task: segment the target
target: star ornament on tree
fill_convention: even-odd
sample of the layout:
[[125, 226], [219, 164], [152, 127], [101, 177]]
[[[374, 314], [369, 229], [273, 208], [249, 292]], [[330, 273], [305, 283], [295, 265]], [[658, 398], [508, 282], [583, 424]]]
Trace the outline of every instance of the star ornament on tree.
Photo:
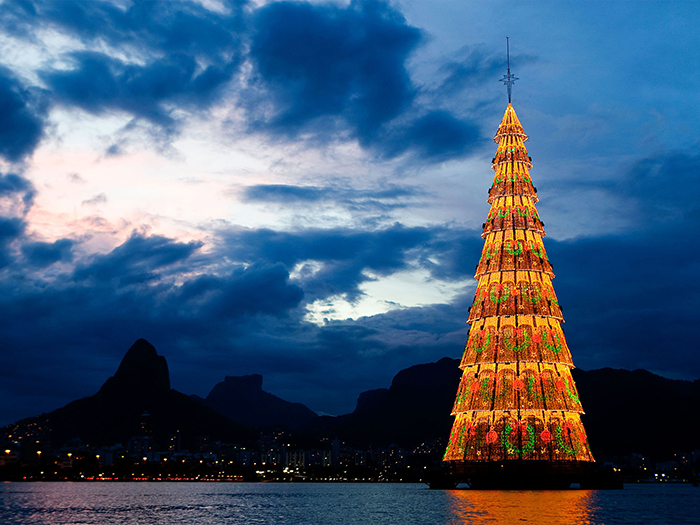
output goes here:
[[508, 73], [504, 75], [502, 79], [499, 80], [504, 83], [507, 86], [509, 98], [509, 103], [511, 100], [511, 95], [512, 85], [513, 85], [515, 81], [519, 80], [520, 79], [510, 72], [510, 69], [508, 69]]

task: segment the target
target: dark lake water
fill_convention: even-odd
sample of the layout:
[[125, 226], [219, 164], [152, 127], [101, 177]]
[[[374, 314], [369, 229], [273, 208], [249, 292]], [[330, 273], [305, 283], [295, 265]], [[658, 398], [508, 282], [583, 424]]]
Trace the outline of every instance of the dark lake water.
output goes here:
[[81, 524], [192, 524], [211, 525], [228, 524], [323, 525], [368, 524], [376, 525], [509, 524], [565, 525], [594, 524], [675, 525], [700, 523], [700, 489], [687, 485], [656, 484], [652, 485], [627, 485], [623, 491], [512, 491], [430, 490], [421, 484], [186, 483], [33, 483], [9, 482], [0, 484], [0, 524]]

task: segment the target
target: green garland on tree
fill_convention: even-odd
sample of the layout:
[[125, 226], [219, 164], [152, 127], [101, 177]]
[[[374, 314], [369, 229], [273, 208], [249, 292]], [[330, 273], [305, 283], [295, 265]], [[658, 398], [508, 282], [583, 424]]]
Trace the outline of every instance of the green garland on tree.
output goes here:
[[474, 350], [477, 355], [487, 349], [491, 344], [491, 331], [486, 331], [486, 340], [483, 344], [479, 344], [479, 340], [484, 339], [483, 332], [478, 334], [471, 338], [470, 343], [471, 341], [472, 350]]
[[577, 394], [571, 390], [569, 383], [569, 379], [565, 377], [565, 385], [567, 393], [570, 399], [576, 403], [576, 404], [580, 404], [580, 402], [579, 398]]
[[540, 258], [542, 258], [544, 254], [544, 249], [543, 245], [537, 245], [534, 241], [530, 241], [529, 244], [530, 249], [532, 253], [536, 256]]
[[[495, 256], [498, 250], [498, 246], [494, 243], [485, 246], [485, 254], [486, 260], [490, 260], [491, 258]], [[492, 247], [493, 251], [490, 251]]]
[[510, 440], [510, 435], [512, 431], [512, 427], [507, 423], [501, 435], [501, 443], [505, 450], [510, 454], [527, 454], [533, 450], [535, 445], [535, 435], [534, 430], [531, 425], [528, 422], [526, 428], [527, 437], [521, 448], [512, 444]]
[[[541, 331], [542, 335], [542, 341], [546, 348], [551, 352], [557, 354], [561, 351], [562, 347], [561, 339], [559, 335], [556, 330], [552, 329], [548, 329], [543, 327]], [[550, 336], [554, 344], [550, 344], [548, 340]]]
[[553, 304], [559, 307], [559, 303], [557, 299], [553, 289], [550, 284], [546, 289], [546, 296], [549, 301]]
[[501, 374], [499, 384], [500, 382], [500, 388], [497, 387], [495, 399], [500, 400], [510, 396], [512, 392], [512, 387], [507, 380], [504, 374]]
[[[505, 250], [508, 254], [516, 256], [523, 254], [523, 246], [522, 242], [511, 240], [505, 244], [504, 247]], [[514, 249], [513, 247], [514, 242], [516, 247]]]
[[474, 300], [472, 307], [476, 307], [483, 299], [486, 293], [483, 289], [484, 288], [477, 287]]
[[535, 390], [535, 379], [533, 375], [527, 375], [525, 383], [526, 389], [529, 394], [535, 401], [540, 402], [545, 398]]
[[580, 448], [580, 443], [577, 442], [570, 447], [565, 443], [562, 437], [562, 428], [560, 424], [558, 424], [555, 430], [554, 435], [558, 447], [566, 454], [576, 456]]
[[472, 382], [470, 378], [463, 380], [459, 390], [458, 396], [454, 405], [457, 406], [464, 402], [471, 391], [471, 386]]
[[480, 394], [482, 398], [482, 399], [487, 400], [491, 397], [488, 391], [489, 389], [489, 385], [491, 378], [492, 377], [485, 377], [482, 381], [480, 388]]

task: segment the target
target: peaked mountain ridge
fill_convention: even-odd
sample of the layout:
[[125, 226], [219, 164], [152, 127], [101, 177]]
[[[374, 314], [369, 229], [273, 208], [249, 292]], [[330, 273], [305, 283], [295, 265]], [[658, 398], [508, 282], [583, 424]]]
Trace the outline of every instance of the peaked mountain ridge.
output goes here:
[[131, 390], [140, 394], [155, 395], [170, 390], [169, 370], [165, 357], [158, 355], [154, 346], [144, 339], [138, 339], [127, 352], [123, 358], [114, 376], [108, 379], [101, 388], [99, 392], [117, 392]]
[[263, 377], [257, 374], [242, 376], [226, 376], [224, 380], [213, 387], [205, 399], [193, 395], [192, 398], [215, 410], [235, 422], [252, 427], [270, 427], [281, 426], [296, 430], [318, 418], [317, 414], [301, 403], [292, 403], [262, 390]]

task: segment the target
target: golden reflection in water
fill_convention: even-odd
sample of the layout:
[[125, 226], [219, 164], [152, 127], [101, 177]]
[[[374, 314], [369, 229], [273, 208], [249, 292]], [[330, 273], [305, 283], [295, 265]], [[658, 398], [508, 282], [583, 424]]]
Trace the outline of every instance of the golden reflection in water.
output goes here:
[[538, 525], [581, 525], [592, 524], [595, 507], [595, 491], [583, 490], [543, 491], [480, 491], [479, 490], [449, 490], [450, 503], [456, 519], [453, 523], [458, 524], [480, 525], [482, 524], [497, 525], [525, 524], [530, 523]]

